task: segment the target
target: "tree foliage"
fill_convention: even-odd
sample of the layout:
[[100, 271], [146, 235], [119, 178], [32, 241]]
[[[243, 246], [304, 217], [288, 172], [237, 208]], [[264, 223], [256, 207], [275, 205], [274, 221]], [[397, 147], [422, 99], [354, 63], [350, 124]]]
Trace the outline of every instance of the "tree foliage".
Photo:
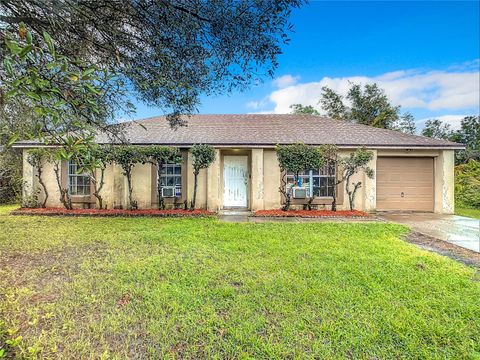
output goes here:
[[194, 112], [199, 103], [200, 93], [217, 94], [237, 89], [242, 90], [265, 75], [272, 75], [277, 65], [277, 58], [281, 51], [281, 46], [289, 41], [288, 37], [291, 27], [287, 20], [292, 9], [301, 5], [303, 0], [258, 1], [214, 0], [210, 1], [192, 0], [179, 1], [169, 0], [157, 1], [153, 0], [137, 1], [85, 0], [72, 2], [64, 0], [25, 1], [3, 0], [0, 4], [0, 41], [6, 31], [13, 32], [22, 21], [33, 30], [33, 35], [42, 35], [45, 30], [57, 40], [59, 51], [69, 57], [76, 57], [122, 75], [141, 99], [150, 104], [164, 108], [172, 114], [170, 118], [172, 124], [177, 125], [181, 122], [179, 114]]
[[412, 114], [408, 112], [407, 112], [403, 114], [395, 121], [394, 121], [391, 127], [392, 130], [396, 130], [404, 133], [414, 135], [416, 132], [416, 126], [414, 118]]
[[452, 135], [452, 131], [449, 124], [445, 123], [438, 119], [431, 119], [426, 121], [425, 125], [421, 132], [421, 135], [432, 138], [437, 139], [449, 140]]
[[167, 146], [151, 145], [144, 148], [144, 152], [146, 159], [150, 161], [157, 166], [157, 181], [158, 205], [158, 209], [164, 209], [165, 205], [161, 189], [161, 174], [162, 168], [164, 164], [172, 163], [179, 164], [181, 161], [181, 156], [178, 148]]
[[322, 108], [330, 118], [340, 120], [344, 120], [366, 125], [382, 128], [391, 129], [413, 134], [416, 130], [412, 115], [408, 113], [400, 115], [400, 106], [396, 106], [391, 103], [384, 90], [374, 83], [364, 85], [351, 83], [350, 89], [345, 97], [337, 93], [329, 87], [323, 87], [320, 102]]
[[460, 129], [456, 130], [451, 129], [450, 124], [444, 123], [438, 119], [427, 120], [425, 127], [422, 131], [422, 135], [433, 138], [447, 140], [465, 144], [466, 148], [465, 150], [456, 151], [455, 157], [456, 161], [456, 164], [466, 163], [472, 160], [480, 161], [480, 116], [467, 116], [462, 119]]
[[106, 70], [60, 54], [56, 49], [54, 42], [48, 33], [44, 32], [40, 38], [35, 36], [22, 23], [16, 33], [4, 33], [5, 55], [3, 61], [3, 71], [0, 71], [1, 94], [3, 111], [14, 108], [28, 109], [31, 114], [30, 125], [26, 127], [19, 124], [10, 126], [10, 138], [7, 145], [19, 138], [35, 138], [46, 143], [64, 144], [73, 133], [76, 137], [85, 134], [84, 139], [99, 131], [110, 133], [119, 128], [108, 126], [119, 109], [130, 109], [129, 102], [122, 101], [123, 91], [123, 83], [117, 78]]
[[[307, 170], [318, 169], [322, 167], [325, 164], [325, 160], [322, 154], [318, 148], [301, 143], [288, 145], [276, 145], [276, 152], [279, 163], [280, 169], [283, 172], [293, 172], [295, 184], [298, 183], [300, 173]], [[289, 210], [291, 203], [291, 190], [287, 185], [286, 181], [282, 177], [282, 184], [279, 189], [280, 193], [282, 193], [285, 198], [285, 203], [283, 207], [285, 211]]]
[[194, 185], [193, 200], [192, 198], [190, 209], [193, 210], [195, 209], [196, 201], [197, 189], [198, 175], [201, 169], [207, 168], [214, 162], [215, 158], [215, 149], [211, 146], [207, 144], [194, 144], [190, 150], [192, 154], [193, 158], [192, 164], [194, 175]]
[[309, 105], [305, 106], [301, 104], [292, 104], [294, 105], [290, 105], [290, 109], [292, 109], [291, 113], [294, 114], [305, 114], [316, 115], [320, 115], [320, 114], [313, 106]]
[[343, 100], [343, 96], [340, 95], [333, 90], [325, 86], [322, 89], [322, 93], [320, 101], [322, 109], [326, 112], [327, 116], [333, 119], [340, 120], [350, 120], [348, 113], [348, 107], [344, 104]]
[[468, 163], [462, 164], [455, 167], [455, 196], [457, 205], [480, 209], [480, 162], [475, 160], [470, 160]]

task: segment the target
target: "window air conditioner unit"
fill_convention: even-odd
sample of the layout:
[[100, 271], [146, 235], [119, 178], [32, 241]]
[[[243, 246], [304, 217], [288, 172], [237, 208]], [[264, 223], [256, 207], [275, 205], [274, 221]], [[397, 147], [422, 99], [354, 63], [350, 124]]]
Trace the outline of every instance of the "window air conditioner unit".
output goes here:
[[298, 199], [304, 199], [308, 197], [309, 197], [309, 189], [305, 187], [292, 187], [292, 194], [293, 198]]
[[162, 197], [166, 198], [171, 197], [175, 197], [175, 188], [173, 187], [162, 187], [161, 194], [162, 192]]

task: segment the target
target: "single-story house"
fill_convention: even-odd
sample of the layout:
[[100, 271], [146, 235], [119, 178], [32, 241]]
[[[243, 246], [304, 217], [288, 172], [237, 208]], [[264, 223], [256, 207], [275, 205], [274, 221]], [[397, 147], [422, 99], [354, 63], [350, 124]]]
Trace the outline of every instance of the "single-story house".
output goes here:
[[[188, 118], [188, 125], [172, 130], [164, 117], [155, 117], [129, 123], [126, 127], [126, 138], [134, 145], [160, 144], [178, 147], [182, 155], [182, 164], [167, 164], [162, 171], [162, 182], [167, 203], [180, 204], [191, 199], [193, 192], [193, 180], [192, 159], [189, 149], [193, 144], [204, 143], [215, 147], [216, 159], [208, 169], [201, 170], [198, 184], [197, 207], [214, 211], [232, 208], [255, 210], [280, 208], [283, 201], [279, 188], [282, 176], [291, 176], [280, 171], [275, 150], [277, 144], [303, 143], [313, 145], [336, 144], [343, 154], [347, 155], [358, 147], [365, 147], [373, 151], [374, 157], [369, 166], [376, 172], [372, 179], [359, 172], [354, 180], [362, 180], [362, 186], [357, 193], [355, 205], [356, 209], [366, 211], [422, 211], [448, 214], [454, 212], [454, 150], [465, 148], [460, 144], [351, 123], [318, 116], [289, 114], [226, 114], [222, 115], [195, 115]], [[133, 197], [138, 203], [139, 208], [156, 208], [158, 203], [157, 188], [157, 170], [155, 164], [137, 164], [133, 172]], [[75, 207], [95, 207], [95, 199], [92, 195], [92, 187], [87, 178], [77, 173], [75, 164], [64, 162], [62, 166], [62, 182], [68, 186]], [[127, 204], [127, 184], [120, 167], [113, 164], [106, 169], [102, 196], [108, 208], [125, 208]], [[303, 184], [315, 198], [313, 204], [320, 208], [328, 208], [332, 201], [331, 196], [333, 179], [328, 177], [324, 169], [315, 169], [302, 174]], [[28, 149], [42, 144], [29, 141], [16, 143], [16, 148], [22, 148], [24, 153], [23, 171], [25, 196], [38, 186], [35, 171], [26, 160]], [[53, 207], [61, 206], [54, 174], [51, 164], [47, 164], [44, 170], [44, 176], [50, 195], [46, 206]], [[348, 209], [348, 198], [343, 185], [338, 185], [337, 209]], [[299, 207], [306, 203], [307, 199], [293, 199], [293, 205]], [[105, 142], [99, 136], [98, 143]]]

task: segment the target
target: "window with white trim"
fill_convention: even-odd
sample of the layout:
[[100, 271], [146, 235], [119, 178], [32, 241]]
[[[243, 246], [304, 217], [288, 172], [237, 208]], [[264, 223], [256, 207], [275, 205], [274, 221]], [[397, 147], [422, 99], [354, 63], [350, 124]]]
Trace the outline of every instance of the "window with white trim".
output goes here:
[[90, 179], [87, 175], [83, 173], [79, 173], [79, 165], [71, 160], [68, 164], [68, 190], [70, 195], [90, 195], [91, 188], [90, 187]]
[[[335, 184], [336, 174], [336, 168], [334, 164], [326, 165], [322, 168], [318, 170], [310, 170], [299, 173], [299, 180], [297, 186], [301, 186], [309, 189], [309, 194], [313, 194], [314, 197], [329, 197], [333, 196], [333, 192]], [[295, 181], [294, 173], [288, 172], [286, 176], [287, 185], [293, 185]], [[327, 166], [330, 166], [330, 172], [328, 171], [329, 169]]]
[[163, 164], [160, 175], [160, 183], [163, 197], [181, 197], [182, 193], [182, 183], [181, 164], [175, 164]]

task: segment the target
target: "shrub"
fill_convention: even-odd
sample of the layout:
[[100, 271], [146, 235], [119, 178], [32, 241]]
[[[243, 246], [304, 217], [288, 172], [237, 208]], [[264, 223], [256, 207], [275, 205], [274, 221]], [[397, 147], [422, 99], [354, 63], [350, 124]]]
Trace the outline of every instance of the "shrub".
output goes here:
[[458, 205], [467, 207], [480, 208], [480, 161], [470, 160], [468, 163], [459, 165], [455, 167], [455, 198]]

